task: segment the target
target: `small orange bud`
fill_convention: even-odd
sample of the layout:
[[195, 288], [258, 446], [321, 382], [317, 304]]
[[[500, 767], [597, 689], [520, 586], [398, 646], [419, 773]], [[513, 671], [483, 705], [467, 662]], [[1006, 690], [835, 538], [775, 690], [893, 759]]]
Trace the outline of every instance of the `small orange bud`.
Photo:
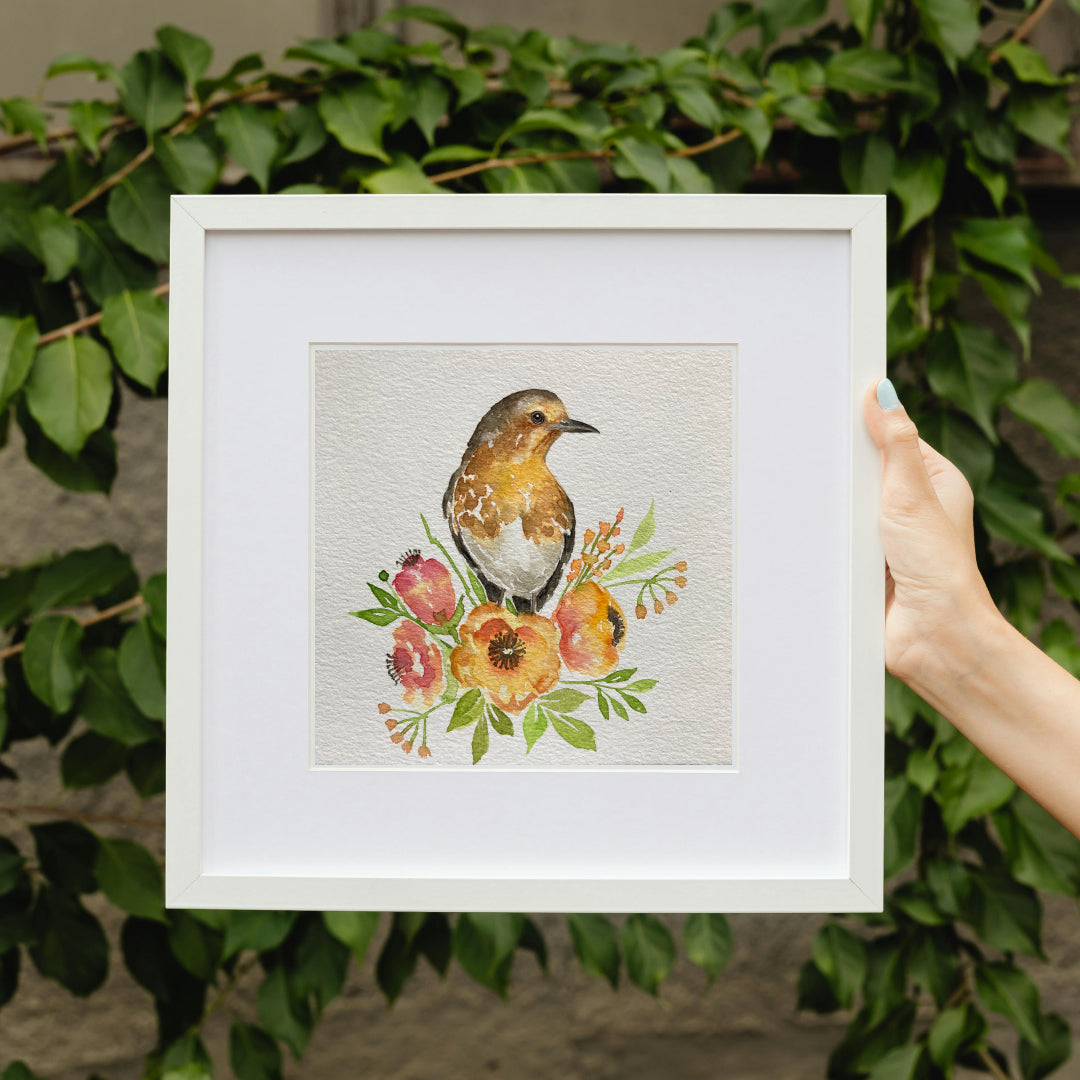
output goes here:
[[625, 550], [625, 544], [619, 542], [613, 550], [613, 554], [618, 555], [622, 554]]
[[597, 542], [597, 548], [599, 552], [603, 553], [608, 551], [611, 547], [610, 543], [606, 540], [602, 539]]
[[397, 725], [398, 721], [394, 718], [390, 718], [385, 721], [386, 726], [389, 731], [393, 731]]
[[391, 706], [387, 703], [383, 702], [378, 704], [378, 710], [380, 714], [385, 714], [391, 712]]
[[617, 536], [621, 534], [621, 530], [619, 527], [615, 527], [611, 532], [611, 536]]
[[662, 613], [664, 609], [664, 606], [662, 602], [657, 599], [654, 604], [654, 609], [657, 615], [658, 614]]
[[645, 618], [647, 614], [647, 607], [643, 604], [638, 604], [635, 610], [636, 616], [639, 620]]
[[611, 523], [600, 521], [598, 527], [599, 534], [603, 536], [607, 535], [611, 529]]
[[671, 605], [675, 604], [679, 599], [676, 593], [670, 590], [666, 592], [665, 598], [668, 604]]
[[418, 756], [421, 758], [427, 758], [431, 757], [431, 751], [426, 745], [422, 745], [418, 750]]
[[605, 571], [611, 568], [612, 562], [610, 556], [601, 564], [599, 569], [602, 571]]
[[597, 555], [594, 553], [589, 553], [582, 556], [582, 560], [584, 564], [591, 567], [595, 565], [597, 561]]
[[596, 539], [596, 533], [590, 529], [586, 529], [584, 535], [583, 540], [584, 546], [589, 546]]
[[675, 570], [680, 573], [685, 573], [687, 570], [687, 563], [684, 561], [680, 561], [673, 565]]
[[574, 582], [576, 575], [572, 571], [566, 575], [566, 580], [568, 584]]
[[685, 587], [687, 583], [687, 579], [683, 576], [679, 576], [674, 579], [676, 584], [680, 589]]
[[413, 746], [412, 741], [407, 741], [402, 744], [402, 748], [406, 754], [411, 753]]
[[583, 564], [581, 558], [576, 558], [570, 562], [570, 570], [572, 574], [576, 574], [580, 572]]
[[623, 520], [624, 514], [624, 508], [620, 508], [616, 515], [615, 522], [617, 526]]
[[404, 734], [400, 732], [394, 732], [391, 736], [391, 741], [396, 744], [401, 743], [404, 739]]

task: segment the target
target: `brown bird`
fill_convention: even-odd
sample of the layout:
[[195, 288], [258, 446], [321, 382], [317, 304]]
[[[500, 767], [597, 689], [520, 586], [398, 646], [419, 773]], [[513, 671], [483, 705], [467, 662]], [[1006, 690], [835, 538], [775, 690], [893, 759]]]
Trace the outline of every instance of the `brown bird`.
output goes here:
[[575, 520], [573, 504], [547, 466], [547, 453], [562, 433], [599, 431], [590, 424], [570, 419], [558, 395], [546, 390], [527, 390], [508, 395], [489, 409], [471, 436], [459, 466], [450, 479], [442, 504], [455, 544], [485, 588], [489, 602], [501, 604], [509, 593], [518, 612], [538, 612], [549, 598], [575, 545]]

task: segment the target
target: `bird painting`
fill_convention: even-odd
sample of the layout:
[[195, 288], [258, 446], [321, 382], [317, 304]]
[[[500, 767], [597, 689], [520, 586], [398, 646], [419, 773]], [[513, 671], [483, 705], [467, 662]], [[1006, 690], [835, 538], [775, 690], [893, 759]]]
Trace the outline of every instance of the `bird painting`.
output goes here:
[[575, 517], [573, 503], [547, 465], [547, 454], [563, 433], [598, 433], [596, 426], [570, 418], [561, 399], [551, 391], [534, 389], [511, 393], [492, 406], [478, 423], [444, 494], [442, 506], [455, 544], [484, 587], [489, 602], [502, 605], [508, 595], [519, 612], [538, 613], [554, 591], [575, 545]]

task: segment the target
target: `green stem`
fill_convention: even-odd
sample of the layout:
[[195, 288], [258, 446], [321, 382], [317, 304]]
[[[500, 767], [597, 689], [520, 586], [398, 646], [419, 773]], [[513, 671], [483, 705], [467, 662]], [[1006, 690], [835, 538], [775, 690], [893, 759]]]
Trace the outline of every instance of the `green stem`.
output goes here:
[[465, 594], [471, 602], [475, 601], [478, 606], [486, 604], [486, 596], [478, 599], [474, 597], [467, 581], [446, 548], [433, 534], [423, 514], [421, 513], [421, 520], [424, 526], [428, 538], [442, 553], [461, 582]]

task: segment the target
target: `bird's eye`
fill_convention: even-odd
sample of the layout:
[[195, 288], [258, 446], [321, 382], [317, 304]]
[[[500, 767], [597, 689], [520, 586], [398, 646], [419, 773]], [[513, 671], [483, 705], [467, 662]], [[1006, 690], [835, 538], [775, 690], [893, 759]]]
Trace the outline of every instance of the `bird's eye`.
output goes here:
[[546, 419], [544, 413], [540, 411], [533, 411], [530, 416], [531, 421], [536, 425], [540, 425], [544, 423]]

